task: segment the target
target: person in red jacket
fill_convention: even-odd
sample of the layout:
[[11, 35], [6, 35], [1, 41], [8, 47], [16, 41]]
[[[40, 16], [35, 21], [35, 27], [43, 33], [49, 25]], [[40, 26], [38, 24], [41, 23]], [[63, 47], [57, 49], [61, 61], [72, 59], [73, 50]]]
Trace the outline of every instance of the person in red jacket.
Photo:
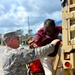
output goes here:
[[55, 26], [55, 24], [54, 20], [50, 19], [47, 19], [44, 23], [44, 27], [43, 27], [40, 29], [38, 31], [36, 35], [35, 41], [33, 42], [37, 45], [33, 45], [37, 47], [40, 46], [38, 47], [43, 46], [49, 43], [53, 40], [59, 38], [58, 35], [60, 33], [62, 33], [62, 27], [60, 26]]
[[[30, 70], [30, 75], [45, 75], [44, 72], [43, 68], [41, 64], [40, 59], [36, 59], [38, 60], [35, 60], [30, 63], [29, 64], [29, 70], [30, 68], [29, 72]], [[29, 37], [28, 40], [28, 44], [29, 48], [34, 48], [32, 47], [31, 46], [34, 41], [34, 37]]]
[[[36, 34], [36, 37], [35, 40], [33, 44], [33, 46], [37, 48], [38, 47], [44, 46], [50, 43], [52, 40], [57, 39], [59, 38], [58, 35], [59, 33], [62, 33], [62, 27], [61, 26], [57, 26], [55, 25], [55, 21], [51, 19], [48, 19], [44, 22], [44, 27], [41, 28], [41, 29], [38, 30], [37, 34]], [[53, 63], [51, 61], [54, 61], [54, 58], [51, 57], [54, 57], [57, 53], [58, 51], [59, 44], [57, 44], [56, 48], [55, 48], [54, 53], [50, 54], [46, 58], [43, 59], [41, 59], [41, 63], [42, 63], [45, 73], [45, 75], [52, 75], [52, 68], [53, 66], [50, 63]], [[50, 61], [50, 62], [49, 62]], [[60, 74], [59, 75], [60, 75]]]

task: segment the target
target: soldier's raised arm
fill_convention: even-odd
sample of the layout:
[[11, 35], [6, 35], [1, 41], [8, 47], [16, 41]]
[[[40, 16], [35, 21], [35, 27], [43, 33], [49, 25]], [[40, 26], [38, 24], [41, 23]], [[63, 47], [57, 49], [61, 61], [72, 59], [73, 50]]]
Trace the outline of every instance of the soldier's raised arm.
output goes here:
[[22, 52], [19, 52], [17, 57], [18, 57], [19, 60], [24, 58], [25, 61], [26, 59], [26, 63], [27, 63], [34, 60], [39, 58], [44, 57], [53, 52], [54, 50], [54, 46], [55, 46], [58, 41], [59, 43], [59, 39], [57, 39], [53, 41], [49, 44], [45, 46], [33, 49], [29, 50], [23, 50], [25, 49], [19, 50]]

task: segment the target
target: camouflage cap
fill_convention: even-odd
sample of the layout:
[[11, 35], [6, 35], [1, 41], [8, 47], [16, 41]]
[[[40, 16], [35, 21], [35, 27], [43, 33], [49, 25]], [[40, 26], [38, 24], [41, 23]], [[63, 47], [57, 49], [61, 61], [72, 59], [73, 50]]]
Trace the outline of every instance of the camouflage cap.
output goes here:
[[13, 32], [10, 31], [3, 33], [2, 38], [3, 42], [4, 41], [14, 36], [20, 37], [19, 36], [20, 34], [16, 31]]

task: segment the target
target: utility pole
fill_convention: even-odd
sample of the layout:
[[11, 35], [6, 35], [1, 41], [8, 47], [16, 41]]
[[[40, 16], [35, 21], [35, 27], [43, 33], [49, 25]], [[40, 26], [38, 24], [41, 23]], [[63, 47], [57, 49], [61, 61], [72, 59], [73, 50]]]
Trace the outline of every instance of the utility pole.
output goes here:
[[28, 17], [28, 33], [30, 36], [30, 26], [29, 19], [29, 15]]

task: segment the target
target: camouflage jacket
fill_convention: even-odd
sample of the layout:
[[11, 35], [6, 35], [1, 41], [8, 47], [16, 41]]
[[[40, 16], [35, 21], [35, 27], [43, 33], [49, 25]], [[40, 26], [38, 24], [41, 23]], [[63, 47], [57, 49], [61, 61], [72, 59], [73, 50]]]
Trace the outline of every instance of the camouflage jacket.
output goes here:
[[20, 47], [18, 49], [14, 49], [7, 47], [7, 48], [4, 53], [3, 58], [3, 67], [4, 75], [27, 75], [27, 73], [26, 64], [34, 60], [39, 58], [44, 57], [53, 52], [54, 50], [54, 45], [50, 44], [47, 45], [39, 48], [31, 49], [27, 49]]

